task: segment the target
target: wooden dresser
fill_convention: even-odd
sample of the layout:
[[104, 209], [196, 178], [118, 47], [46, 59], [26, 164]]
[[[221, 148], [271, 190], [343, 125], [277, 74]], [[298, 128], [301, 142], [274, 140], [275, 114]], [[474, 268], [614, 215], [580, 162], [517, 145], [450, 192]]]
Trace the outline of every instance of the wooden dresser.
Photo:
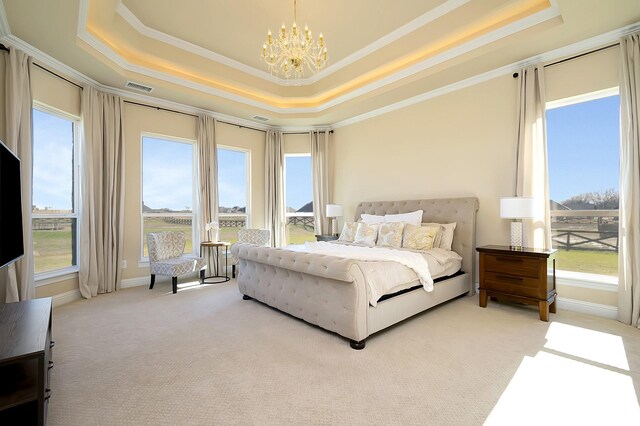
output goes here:
[[540, 321], [549, 321], [549, 312], [556, 313], [555, 259], [557, 250], [553, 249], [549, 250], [526, 248], [519, 250], [513, 250], [506, 246], [484, 246], [477, 248], [479, 255], [479, 303], [480, 307], [487, 307], [487, 296], [494, 300], [509, 300], [529, 304], [535, 304], [539, 306]]
[[51, 394], [50, 371], [53, 365], [51, 358], [53, 343], [51, 339], [51, 318], [52, 298], [41, 298], [28, 301], [0, 304], [0, 424], [45, 425], [48, 401]]

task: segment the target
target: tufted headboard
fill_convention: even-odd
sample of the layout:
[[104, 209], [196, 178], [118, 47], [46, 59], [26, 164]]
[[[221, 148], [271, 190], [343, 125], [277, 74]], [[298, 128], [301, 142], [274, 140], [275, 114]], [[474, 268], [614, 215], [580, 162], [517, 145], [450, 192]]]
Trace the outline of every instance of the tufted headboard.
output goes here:
[[472, 278], [471, 285], [476, 281], [473, 276], [475, 272], [476, 213], [479, 207], [478, 199], [474, 197], [467, 198], [456, 198], [420, 200], [373, 202], [362, 202], [357, 205], [355, 216], [355, 220], [359, 219], [362, 213], [379, 215], [405, 213], [423, 209], [423, 217], [422, 222], [448, 223], [457, 222], [454, 234], [452, 249], [462, 257], [462, 270], [471, 274]]

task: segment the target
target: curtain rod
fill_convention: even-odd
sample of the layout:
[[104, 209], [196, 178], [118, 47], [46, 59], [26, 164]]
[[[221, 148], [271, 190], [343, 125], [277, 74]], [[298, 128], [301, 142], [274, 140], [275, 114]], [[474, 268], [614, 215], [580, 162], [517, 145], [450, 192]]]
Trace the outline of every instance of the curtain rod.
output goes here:
[[[84, 90], [82, 86], [54, 72], [35, 62], [31, 62], [34, 63], [32, 64], [43, 70], [69, 83], [77, 87], [82, 90]], [[10, 52], [10, 48], [6, 47], [4, 44], [0, 44], [0, 50], [3, 50], [7, 52]]]
[[[570, 57], [566, 58], [544, 65], [543, 68], [546, 68], [572, 60], [608, 49], [614, 47], [618, 46], [621, 44], [618, 42], [586, 52], [581, 53]], [[519, 74], [518, 72], [513, 74], [513, 78], [517, 78]]]

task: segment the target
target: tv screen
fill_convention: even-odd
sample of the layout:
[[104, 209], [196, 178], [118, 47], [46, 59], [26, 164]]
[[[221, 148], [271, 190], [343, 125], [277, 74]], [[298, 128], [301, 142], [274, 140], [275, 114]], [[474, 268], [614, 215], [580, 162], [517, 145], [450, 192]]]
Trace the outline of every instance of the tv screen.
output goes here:
[[20, 161], [0, 140], [0, 267], [3, 267], [24, 255], [21, 192], [21, 180]]

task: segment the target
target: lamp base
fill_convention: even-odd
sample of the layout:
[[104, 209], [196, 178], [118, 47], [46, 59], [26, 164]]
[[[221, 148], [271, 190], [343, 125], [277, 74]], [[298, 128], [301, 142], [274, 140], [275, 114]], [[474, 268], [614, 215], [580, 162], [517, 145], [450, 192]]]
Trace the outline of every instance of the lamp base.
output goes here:
[[510, 246], [511, 250], [518, 251], [523, 250], [522, 235], [522, 228], [523, 230], [522, 222], [515, 220], [511, 222], [511, 229]]

